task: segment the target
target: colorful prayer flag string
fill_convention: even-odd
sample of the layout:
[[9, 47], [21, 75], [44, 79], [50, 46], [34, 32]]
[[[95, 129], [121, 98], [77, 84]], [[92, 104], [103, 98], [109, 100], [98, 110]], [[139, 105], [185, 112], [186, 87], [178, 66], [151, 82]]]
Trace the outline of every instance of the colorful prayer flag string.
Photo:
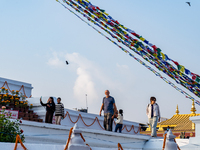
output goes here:
[[[149, 66], [147, 65], [139, 59], [137, 58], [131, 53], [127, 50], [126, 50], [114, 41], [112, 40], [101, 32], [95, 28], [87, 22], [84, 20], [71, 10], [60, 2], [61, 1], [55, 0], [58, 2], [72, 13], [78, 17], [80, 19], [91, 27], [99, 33], [105, 37], [110, 41], [116, 45], [125, 52], [127, 53], [136, 60], [143, 65], [148, 69], [153, 72], [156, 76], [158, 76], [162, 79], [167, 83], [173, 87], [178, 91], [185, 95], [188, 98], [194, 101], [195, 101], [196, 104], [200, 105], [200, 102], [195, 99], [184, 91], [179, 88], [176, 86], [171, 82], [165, 78], [163, 77], [157, 72]], [[73, 8], [78, 12], [82, 14], [84, 14], [79, 11], [79, 10], [74, 8], [70, 3], [66, 2], [66, 4], [67, 4]], [[140, 52], [139, 54], [135, 49], [131, 49], [133, 50], [138, 54], [141, 56]], [[160, 68], [158, 64], [156, 64], [158, 69], [163, 69], [161, 68]], [[95, 25], [100, 26], [98, 25], [97, 25], [93, 20], [90, 22], [93, 22]], [[155, 62], [152, 62], [148, 60], [146, 60], [152, 64]], [[89, 22], [91, 19], [89, 18], [88, 18]], [[112, 33], [111, 36], [113, 36]], [[87, 18], [86, 15], [85, 17]], [[108, 31], [107, 32], [108, 34]]]
[[[125, 42], [123, 37], [121, 41], [121, 36], [117, 33], [113, 32], [112, 33], [107, 30], [111, 30], [112, 31], [112, 29], [107, 26], [107, 25], [100, 21], [99, 16], [95, 17], [95, 16], [90, 14], [86, 9], [84, 9], [79, 5], [75, 3], [71, 0], [64, 0], [65, 4], [66, 3], [78, 12], [80, 13], [90, 21], [99, 27], [112, 36], [112, 38], [116, 38], [117, 40], [141, 56], [147, 61], [149, 62], [161, 71], [163, 72], [173, 79], [179, 84], [180, 84], [192, 92], [196, 95], [200, 97], [200, 85], [192, 80], [187, 76], [179, 71], [180, 70], [175, 69], [172, 65], [168, 63], [163, 60], [158, 59], [157, 55], [154, 52], [153, 55], [148, 55], [147, 51], [151, 53], [152, 52], [141, 48], [143, 45], [142, 46], [141, 42], [136, 42], [137, 44], [131, 46], [133, 46], [137, 49], [133, 49], [129, 44]], [[168, 56], [162, 53], [160, 54], [166, 58], [168, 58]], [[149, 59], [155, 63], [153, 63], [151, 62], [147, 59]], [[86, 8], [89, 10], [87, 6]], [[138, 40], [132, 39], [136, 41]], [[115, 35], [111, 34], [114, 33]], [[75, 0], [78, 1], [80, 0]]]
[[[200, 76], [191, 72], [183, 66], [181, 65], [177, 62], [168, 57], [167, 55], [162, 53], [160, 48], [157, 48], [156, 45], [155, 45], [151, 43], [146, 39], [138, 34], [134, 31], [128, 28], [121, 24], [107, 13], [105, 11], [94, 5], [92, 5], [92, 3], [87, 0], [68, 0], [75, 5], [76, 4], [72, 1], [75, 1], [81, 5], [82, 7], [86, 8], [89, 12], [85, 11], [93, 17], [91, 14], [95, 15], [97, 17], [97, 21], [102, 20], [100, 21], [104, 21], [106, 25], [110, 26], [115, 33], [116, 31], [119, 37], [123, 36], [128, 38], [129, 41], [130, 39], [133, 43], [130, 44], [135, 44], [139, 41], [137, 40], [133, 40], [131, 36], [133, 35], [134, 36], [141, 41], [152, 48], [148, 49], [152, 53], [161, 60], [172, 61], [177, 67], [180, 72], [181, 70], [181, 72], [191, 76], [193, 80], [199, 83], [200, 81]], [[131, 35], [127, 34], [130, 33]]]

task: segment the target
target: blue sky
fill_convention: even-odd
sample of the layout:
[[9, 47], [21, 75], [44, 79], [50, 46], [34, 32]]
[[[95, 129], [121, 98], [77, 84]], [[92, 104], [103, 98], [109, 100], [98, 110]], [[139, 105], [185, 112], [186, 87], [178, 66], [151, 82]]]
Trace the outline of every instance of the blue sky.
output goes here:
[[[27, 82], [32, 84], [34, 88], [33, 93], [33, 97], [48, 96], [60, 96], [67, 109], [86, 107], [85, 94], [88, 94], [88, 100], [89, 112], [98, 114], [105, 90], [109, 89], [116, 102], [117, 107], [124, 110], [125, 119], [142, 122], [147, 122], [145, 111], [150, 96], [155, 96], [160, 107], [162, 117], [170, 118], [175, 113], [176, 105], [179, 104], [180, 113], [190, 113], [190, 110], [192, 102], [152, 73], [94, 30], [71, 13], [54, 0], [40, 0], [28, 1], [24, 0], [8, 1], [2, 0], [0, 3], [0, 62], [1, 77]], [[124, 1], [116, 0], [91, 0], [92, 4], [96, 5], [105, 10], [115, 19], [156, 45], [167, 55], [195, 73], [200, 74], [198, 67], [199, 61], [199, 47], [198, 43], [200, 32], [199, 28], [200, 24], [200, 18], [199, 13], [200, 2], [191, 0], [191, 8], [182, 0], [177, 1], [143, 0], [128, 0]], [[69, 60], [69, 66], [65, 65], [65, 60]], [[198, 114], [200, 112], [199, 106], [196, 106]], [[187, 90], [181, 87], [185, 92]], [[161, 73], [165, 77], [167, 76]], [[194, 96], [198, 101], [198, 98]], [[189, 94], [193, 95], [188, 91]]]

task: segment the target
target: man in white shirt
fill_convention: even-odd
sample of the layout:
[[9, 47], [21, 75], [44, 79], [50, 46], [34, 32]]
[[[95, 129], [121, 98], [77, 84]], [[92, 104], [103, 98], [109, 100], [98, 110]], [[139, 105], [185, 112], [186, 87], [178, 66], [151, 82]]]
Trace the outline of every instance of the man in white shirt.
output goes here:
[[150, 100], [150, 104], [148, 104], [146, 111], [147, 117], [148, 115], [148, 120], [150, 125], [151, 131], [151, 136], [153, 137], [157, 137], [156, 129], [157, 123], [158, 122], [160, 122], [160, 113], [159, 106], [156, 102], [155, 104], [156, 100], [156, 99], [155, 97], [151, 97]]

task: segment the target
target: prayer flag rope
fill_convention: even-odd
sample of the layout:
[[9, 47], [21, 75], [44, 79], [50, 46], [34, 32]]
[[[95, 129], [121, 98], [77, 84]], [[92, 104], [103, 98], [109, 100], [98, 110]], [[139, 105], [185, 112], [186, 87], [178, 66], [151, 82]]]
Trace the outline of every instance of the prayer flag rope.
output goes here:
[[[112, 36], [112, 38], [115, 38], [120, 42], [138, 54], [144, 59], [149, 62], [161, 71], [163, 72], [173, 79], [179, 84], [180, 84], [189, 90], [197, 96], [200, 97], [200, 84], [199, 84], [191, 79], [189, 77], [182, 73], [167, 62], [166, 62], [163, 60], [158, 59], [157, 55], [151, 55], [147, 52], [150, 52], [149, 49], [144, 47], [141, 42], [136, 42], [136, 45], [128, 45], [128, 42], [127, 44], [125, 39], [125, 42], [123, 37], [122, 40], [118, 33], [114, 32], [117, 36], [114, 35], [106, 29], [113, 31], [112, 29], [108, 27], [105, 23], [101, 22], [99, 18], [95, 17], [95, 16], [90, 14], [88, 11], [83, 9], [82, 7], [71, 0], [64, 0], [64, 2], [80, 13], [90, 21], [99, 27]], [[132, 47], [130, 47], [133, 46], [137, 49], [135, 49]], [[164, 56], [165, 55], [163, 53], [162, 56]], [[164, 57], [168, 58], [168, 56], [166, 56]], [[136, 41], [138, 40], [132, 39]], [[89, 8], [87, 7], [86, 7], [87, 9]]]
[[[134, 31], [128, 28], [121, 24], [107, 13], [105, 11], [94, 5], [92, 5], [92, 3], [87, 0], [67, 0], [74, 4], [75, 5], [76, 5], [75, 1], [76, 2], [86, 9], [86, 10], [83, 11], [93, 18], [95, 18], [96, 21], [102, 24], [106, 23], [105, 24], [105, 27], [108, 28], [112, 28], [112, 31], [118, 34], [116, 35], [121, 38], [126, 41], [126, 42], [132, 46], [134, 46], [139, 49], [138, 50], [144, 47], [144, 43], [147, 47], [147, 51], [153, 55], [156, 56], [157, 59], [164, 61], [171, 61], [176, 65], [178, 70], [182, 73], [184, 73], [191, 76], [193, 80], [199, 83], [200, 81], [200, 76], [196, 74], [191, 72], [183, 66], [181, 65], [177, 62], [168, 57], [167, 55], [162, 53], [160, 48], [157, 48], [156, 45], [155, 45], [151, 43], [146, 39], [138, 34]], [[134, 39], [130, 36], [133, 36], [137, 38], [138, 39]], [[79, 5], [79, 8], [77, 8], [81, 10], [82, 9]], [[66, 0], [62, 0], [65, 2], [66, 2]], [[131, 35], [127, 34], [130, 33]]]
[[[147, 68], [151, 71], [157, 76], [158, 76], [162, 79], [167, 83], [173, 87], [178, 91], [185, 95], [186, 97], [192, 100], [197, 104], [200, 105], [200, 103], [199, 101], [195, 99], [184, 91], [179, 88], [176, 86], [171, 82], [165, 78], [163, 77], [157, 72], [149, 66], [147, 65], [139, 59], [134, 56], [133, 54], [126, 50], [114, 41], [112, 40], [101, 32], [95, 28], [87, 22], [84, 20], [79, 16], [67, 7], [58, 0], [55, 0], [58, 2], [64, 7], [69, 10], [69, 11], [75, 15], [80, 19], [91, 27], [103, 36], [107, 38], [110, 41], [116, 45], [125, 52], [127, 53], [136, 60]], [[158, 66], [160, 65], [159, 62], [153, 63], [155, 62], [151, 61], [148, 59], [143, 55], [142, 56], [142, 52], [139, 52], [134, 49], [136, 48], [131, 48], [132, 50], [141, 56], [147, 61], [151, 64], [155, 66], [160, 70], [164, 70], [163, 67], [164, 66]], [[95, 22], [95, 21], [88, 17], [76, 8], [70, 3], [64, 0], [66, 4], [67, 4], [80, 13], [90, 21], [96, 25], [100, 27], [101, 27], [100, 25]], [[171, 78], [175, 79], [176, 82], [179, 83], [176, 79], [177, 78], [173, 78], [173, 76], [172, 74], [168, 74]], [[163, 71], [165, 74], [170, 73], [170, 71]], [[111, 35], [112, 37], [112, 35], [109, 31], [105, 30], [103, 31], [105, 31]], [[180, 84], [184, 86], [184, 82], [180, 82]], [[120, 41], [121, 43], [121, 40], [117, 40]], [[186, 88], [188, 87], [186, 86], [185, 86]], [[195, 93], [192, 91], [191, 91], [191, 92]], [[198, 94], [197, 92], [196, 96]]]

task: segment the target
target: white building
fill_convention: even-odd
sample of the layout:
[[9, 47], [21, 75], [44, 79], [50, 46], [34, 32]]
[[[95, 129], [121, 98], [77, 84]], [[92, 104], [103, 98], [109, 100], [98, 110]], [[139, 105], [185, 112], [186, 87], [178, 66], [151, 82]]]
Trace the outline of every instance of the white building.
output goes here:
[[[163, 138], [151, 138], [150, 136], [139, 134], [139, 123], [136, 122], [124, 121], [124, 128], [122, 133], [117, 133], [103, 130], [103, 117], [98, 116], [98, 115], [80, 112], [68, 109], [65, 109], [66, 113], [66, 117], [62, 120], [61, 125], [50, 124], [28, 121], [22, 120], [22, 123], [20, 127], [24, 130], [25, 140], [25, 146], [30, 150], [35, 150], [39, 149], [44, 150], [62, 150], [65, 148], [66, 142], [68, 138], [70, 129], [77, 123], [81, 132], [87, 143], [91, 146], [92, 150], [118, 150], [117, 144], [120, 143], [124, 150], [162, 150], [163, 142]], [[196, 123], [196, 137], [189, 140], [187, 139], [181, 139], [177, 140], [178, 145], [180, 146], [181, 150], [200, 150], [200, 117], [195, 117], [190, 119]], [[4, 86], [8, 86], [12, 90], [19, 90], [25, 88], [21, 91], [28, 97], [32, 96], [31, 95], [31, 91], [33, 88], [30, 84], [22, 82], [7, 79], [3, 78], [0, 78], [0, 87]], [[33, 110], [38, 114], [40, 118], [44, 119], [45, 113], [45, 108], [42, 107], [39, 102], [39, 98], [28, 98], [29, 103], [33, 104]], [[9, 150], [14, 149], [14, 144], [8, 143], [0, 143], [0, 149], [5, 150]], [[19, 143], [18, 145], [18, 150], [22, 149]]]
[[27, 83], [14, 80], [4, 78], [0, 77], [0, 88], [3, 87], [7, 88], [9, 91], [9, 92], [13, 90], [17, 91], [15, 90], [17, 90], [24, 95], [29, 98], [30, 97], [31, 97], [32, 90], [33, 88], [31, 84]]

